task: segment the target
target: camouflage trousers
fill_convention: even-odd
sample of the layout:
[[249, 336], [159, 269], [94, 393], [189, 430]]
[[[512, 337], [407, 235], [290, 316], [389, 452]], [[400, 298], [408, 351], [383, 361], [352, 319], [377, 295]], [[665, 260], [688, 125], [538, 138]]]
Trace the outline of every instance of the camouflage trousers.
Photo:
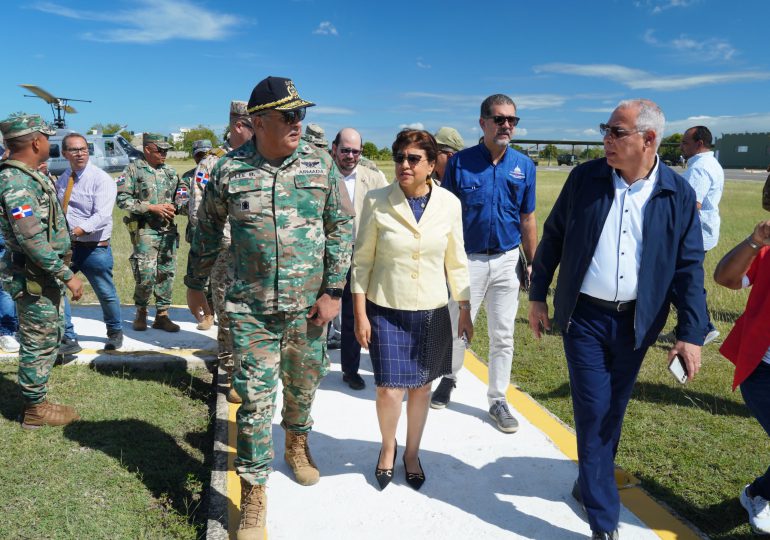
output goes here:
[[[213, 306], [215, 312], [218, 319], [218, 332], [217, 337], [219, 353], [232, 353], [233, 347], [229, 316], [225, 308], [225, 296], [227, 291], [234, 281], [234, 276], [233, 261], [229, 244], [222, 247], [212, 268], [210, 278]], [[221, 366], [229, 371], [233, 370], [233, 361], [231, 357], [227, 365]]]
[[48, 380], [56, 359], [63, 331], [63, 290], [57, 285], [51, 284], [43, 287], [42, 296], [36, 296], [25, 293], [16, 299], [16, 305], [19, 323], [19, 341], [20, 345], [18, 379], [24, 401], [30, 404], [40, 403], [46, 398]]
[[176, 253], [178, 236], [177, 232], [160, 233], [148, 228], [140, 230], [136, 237], [137, 241], [132, 254], [129, 258], [135, 281], [134, 304], [139, 307], [148, 307], [151, 295], [155, 295], [157, 309], [167, 309], [171, 304], [174, 278], [176, 267]]
[[313, 325], [306, 319], [309, 308], [303, 311], [272, 314], [230, 312], [231, 328], [236, 361], [240, 366], [233, 376], [233, 387], [243, 401], [236, 415], [238, 429], [237, 454], [234, 464], [239, 476], [252, 484], [265, 484], [271, 469], [270, 464], [274, 456], [272, 437], [272, 421], [274, 414], [277, 382], [280, 376], [283, 386], [282, 428], [292, 431], [307, 432], [312, 428], [311, 408], [315, 393], [322, 378], [328, 371], [325, 328]]

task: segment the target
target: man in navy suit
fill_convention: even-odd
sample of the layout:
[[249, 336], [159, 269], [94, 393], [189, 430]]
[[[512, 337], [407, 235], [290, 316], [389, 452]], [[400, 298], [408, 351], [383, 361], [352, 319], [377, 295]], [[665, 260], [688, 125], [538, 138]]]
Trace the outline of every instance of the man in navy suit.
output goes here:
[[536, 337], [552, 327], [545, 298], [557, 266], [561, 266], [554, 296], [554, 322], [561, 329], [569, 372], [578, 447], [579, 475], [572, 492], [585, 507], [594, 539], [617, 539], [620, 505], [614, 477], [614, 464], [625, 410], [644, 355], [665, 324], [671, 302], [678, 308], [677, 340], [667, 355], [670, 362], [678, 353], [683, 359], [690, 381], [700, 369], [700, 352], [708, 319], [703, 292], [703, 243], [695, 193], [683, 178], [672, 171], [657, 156], [665, 121], [661, 108], [649, 100], [621, 101], [606, 124], [600, 124], [606, 157], [574, 168], [544, 225], [544, 231], [534, 259], [530, 292], [529, 323]]

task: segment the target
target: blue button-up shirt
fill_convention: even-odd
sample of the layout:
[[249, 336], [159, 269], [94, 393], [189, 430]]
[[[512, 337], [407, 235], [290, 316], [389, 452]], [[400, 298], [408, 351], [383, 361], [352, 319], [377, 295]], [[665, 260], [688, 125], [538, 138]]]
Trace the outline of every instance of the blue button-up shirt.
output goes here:
[[688, 159], [686, 170], [681, 174], [695, 190], [697, 202], [701, 204], [700, 213], [704, 248], [706, 252], [716, 246], [719, 237], [720, 223], [720, 217], [718, 207], [724, 187], [724, 171], [712, 152], [708, 151], [696, 154]]
[[495, 165], [488, 149], [483, 143], [454, 154], [447, 164], [441, 186], [455, 194], [462, 202], [465, 251], [470, 254], [490, 251], [506, 251], [516, 248], [521, 242], [520, 215], [534, 212], [536, 199], [535, 191], [536, 179], [536, 169], [531, 159], [509, 147], [499, 162]]

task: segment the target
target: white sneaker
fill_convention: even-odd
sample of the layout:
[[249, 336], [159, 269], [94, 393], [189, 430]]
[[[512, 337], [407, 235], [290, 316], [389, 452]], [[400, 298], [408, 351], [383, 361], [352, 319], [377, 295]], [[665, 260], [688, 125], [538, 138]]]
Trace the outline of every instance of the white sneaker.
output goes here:
[[13, 335], [5, 335], [0, 337], [0, 348], [3, 352], [8, 353], [15, 353], [19, 351], [20, 347], [18, 342]]
[[705, 336], [704, 341], [704, 346], [715, 340], [720, 334], [719, 330], [713, 329], [715, 330], [712, 330]]
[[760, 534], [770, 534], [770, 505], [767, 500], [760, 496], [749, 497], [748, 490], [749, 485], [746, 485], [740, 495], [740, 502], [749, 514], [749, 521], [754, 532]]

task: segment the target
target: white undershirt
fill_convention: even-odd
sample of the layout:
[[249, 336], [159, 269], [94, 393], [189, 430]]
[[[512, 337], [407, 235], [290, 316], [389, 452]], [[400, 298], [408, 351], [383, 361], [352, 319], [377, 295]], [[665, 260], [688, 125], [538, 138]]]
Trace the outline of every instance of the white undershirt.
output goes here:
[[349, 195], [351, 204], [354, 203], [355, 197], [355, 188], [357, 172], [357, 169], [354, 169], [350, 175], [344, 177], [344, 181]]

